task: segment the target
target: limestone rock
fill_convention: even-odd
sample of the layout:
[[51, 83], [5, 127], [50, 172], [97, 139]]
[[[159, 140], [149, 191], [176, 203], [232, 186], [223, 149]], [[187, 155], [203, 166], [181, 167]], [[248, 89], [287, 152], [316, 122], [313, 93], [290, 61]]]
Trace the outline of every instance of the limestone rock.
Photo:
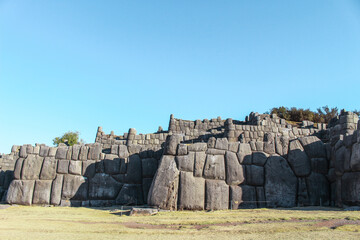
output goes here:
[[230, 151], [227, 151], [225, 156], [226, 162], [226, 183], [229, 185], [238, 185], [244, 181], [244, 172], [243, 168], [239, 163], [239, 162], [235, 153]]
[[156, 159], [152, 158], [141, 159], [142, 163], [142, 177], [145, 178], [152, 178], [155, 174], [158, 167], [158, 161]]
[[203, 175], [203, 171], [206, 158], [206, 154], [203, 152], [196, 152], [195, 155], [194, 173], [194, 176], [197, 177], [202, 177]]
[[178, 155], [187, 155], [188, 153], [188, 146], [185, 144], [180, 144], [178, 145], [178, 149], [177, 151]]
[[90, 179], [89, 184], [89, 197], [92, 199], [115, 199], [118, 195], [121, 188], [123, 184], [120, 183], [114, 180], [110, 175], [103, 173], [96, 173], [94, 177]]
[[329, 169], [328, 168], [328, 162], [326, 158], [315, 158], [311, 159], [311, 167], [312, 171], [323, 174], [327, 174]]
[[79, 156], [79, 160], [84, 160], [82, 161], [87, 160], [88, 160], [88, 156], [89, 148], [88, 146], [81, 146]]
[[256, 188], [251, 186], [244, 185], [240, 185], [238, 186], [231, 186], [230, 189], [230, 204], [231, 204], [230, 208], [233, 209], [241, 209], [245, 208], [246, 209], [251, 208], [255, 208], [257, 207], [256, 200]]
[[82, 163], [81, 161], [77, 161], [71, 160], [69, 166], [69, 172], [70, 174], [81, 175], [82, 173]]
[[170, 155], [174, 155], [174, 157], [177, 153], [177, 147], [179, 143], [183, 140], [183, 137], [184, 136], [175, 134], [176, 135], [171, 135], [167, 137], [166, 144], [165, 154]]
[[269, 155], [264, 152], [253, 152], [252, 155], [252, 163], [255, 165], [260, 166], [264, 166], [269, 156]]
[[[16, 162], [14, 170], [14, 178], [18, 180], [21, 179], [21, 173], [24, 159], [23, 158], [19, 158]], [[0, 186], [4, 185], [0, 183]]]
[[49, 202], [53, 205], [57, 205], [56, 206], [60, 204], [61, 200], [62, 191], [63, 179], [63, 175], [57, 174], [55, 180], [53, 180], [51, 192], [51, 202]]
[[133, 184], [141, 184], [142, 182], [142, 177], [141, 160], [139, 156], [139, 155], [135, 154], [137, 155], [132, 155], [129, 157], [129, 161], [127, 167], [127, 172], [125, 176], [126, 183]]
[[25, 180], [34, 180], [39, 179], [39, 177], [43, 161], [43, 157], [36, 155], [29, 154], [27, 158], [24, 160], [22, 170], [22, 179]]
[[87, 200], [88, 188], [88, 183], [84, 177], [76, 175], [65, 175], [64, 178], [62, 193], [62, 199], [83, 200]]
[[52, 180], [36, 180], [35, 182], [35, 186], [33, 195], [33, 199], [32, 204], [47, 205], [51, 204], [50, 203], [50, 197], [52, 182]]
[[224, 156], [222, 155], [207, 155], [204, 170], [203, 176], [206, 178], [213, 179], [225, 180], [225, 165]]
[[207, 149], [207, 143], [203, 143], [199, 142], [200, 143], [194, 143], [189, 145], [188, 147], [188, 151], [199, 152], [205, 152]]
[[6, 198], [7, 203], [12, 204], [31, 205], [32, 203], [34, 185], [35, 181], [33, 180], [13, 180], [10, 185], [8, 191], [7, 196], [7, 200]]
[[230, 186], [226, 185], [225, 181], [217, 180], [211, 180], [207, 179], [206, 182], [205, 187], [206, 185], [205, 208], [207, 210], [221, 210], [228, 209], [229, 207], [229, 187]]
[[74, 160], [78, 160], [79, 158], [81, 147], [81, 145], [73, 145], [72, 148], [72, 154], [71, 159]]
[[178, 168], [180, 171], [184, 171], [193, 172], [194, 170], [194, 165], [195, 153], [193, 152], [189, 152], [189, 154], [184, 156], [176, 156], [176, 160]]
[[66, 159], [68, 148], [66, 147], [58, 147], [55, 157], [57, 159]]
[[309, 136], [300, 138], [299, 139], [305, 150], [309, 158], [326, 158], [326, 149], [324, 144], [320, 139], [315, 136]]
[[248, 165], [246, 164], [251, 164], [252, 153], [250, 145], [246, 143], [240, 143], [239, 148], [239, 152], [237, 154], [238, 159], [240, 163], [241, 164]]
[[310, 203], [310, 201], [305, 178], [299, 178], [298, 181], [298, 206], [308, 206]]
[[308, 157], [303, 148], [298, 140], [294, 140], [296, 141], [291, 141], [289, 147], [288, 161], [296, 176], [300, 177], [304, 177], [309, 175], [311, 171], [311, 167], [309, 158]]
[[271, 133], [266, 133], [264, 139], [264, 152], [269, 153], [267, 154], [271, 154], [275, 153], [275, 142], [274, 135]]
[[116, 155], [112, 155], [115, 157], [110, 157], [110, 159], [108, 153], [105, 160], [103, 160], [104, 164], [104, 172], [111, 175], [118, 174], [120, 173], [120, 166], [121, 162], [120, 158], [115, 158], [118, 156]]
[[40, 145], [40, 150], [39, 155], [43, 157], [47, 157], [49, 152], [49, 147], [44, 145], [42, 145], [41, 147]]
[[144, 203], [147, 203], [148, 195], [153, 179], [154, 178], [143, 178], [142, 181], [142, 186], [144, 199]]
[[121, 205], [141, 205], [144, 203], [143, 199], [143, 195], [142, 188], [140, 184], [125, 184], [121, 189], [116, 199], [116, 204]]
[[124, 159], [129, 157], [129, 152], [127, 146], [123, 145], [119, 145], [119, 148], [118, 153], [120, 158], [124, 158]]
[[82, 175], [85, 177], [92, 178], [95, 174], [96, 173], [95, 168], [96, 161], [92, 160], [86, 160], [88, 161], [83, 161], [82, 164]]
[[101, 151], [102, 149], [100, 144], [99, 143], [95, 143], [90, 146], [88, 155], [88, 159], [95, 160], [99, 160], [100, 158]]
[[345, 172], [341, 179], [341, 197], [343, 202], [347, 205], [359, 205], [360, 203], [360, 172], [347, 172], [346, 174]]
[[326, 178], [323, 174], [312, 172], [310, 176], [306, 178], [307, 186], [309, 197], [310, 205], [315, 206], [320, 206], [318, 205], [325, 206], [329, 206], [330, 194], [329, 184]]
[[264, 185], [264, 168], [260, 166], [252, 165], [246, 165], [245, 168], [246, 172], [245, 177], [246, 175], [246, 184], [249, 185], [256, 186], [260, 186]]
[[160, 161], [160, 165], [155, 176], [149, 191], [148, 200], [148, 206], [156, 206], [162, 209], [176, 210], [177, 206], [178, 192], [179, 174], [179, 170], [177, 169], [174, 156], [164, 155]]
[[68, 173], [69, 164], [69, 160], [59, 160], [58, 163], [57, 172], [60, 173], [64, 174]]
[[216, 138], [214, 137], [210, 137], [207, 143], [207, 147], [210, 148], [215, 148], [216, 140]]
[[285, 159], [279, 156], [270, 156], [265, 165], [265, 194], [267, 202], [267, 207], [294, 207], [296, 204], [297, 183], [297, 179], [290, 167]]
[[355, 143], [352, 147], [352, 153], [350, 162], [350, 166], [353, 171], [360, 171], [360, 143]]
[[41, 181], [42, 180], [51, 180], [55, 179], [56, 175], [56, 171], [57, 163], [56, 159], [53, 157], [45, 157], [44, 160], [40, 176]]
[[179, 202], [178, 209], [181, 210], [203, 210], [204, 208], [205, 190], [205, 180], [202, 178], [195, 178], [192, 173], [188, 172], [181, 171], [180, 174], [179, 197]]
[[224, 150], [228, 150], [228, 142], [227, 138], [217, 138], [216, 141], [215, 148], [217, 149]]

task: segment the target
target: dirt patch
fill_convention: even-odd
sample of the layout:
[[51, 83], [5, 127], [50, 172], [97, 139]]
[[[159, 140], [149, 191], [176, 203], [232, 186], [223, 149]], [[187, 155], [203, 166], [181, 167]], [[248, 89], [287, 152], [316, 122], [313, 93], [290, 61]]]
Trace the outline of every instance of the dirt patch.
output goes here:
[[334, 219], [332, 220], [326, 220], [316, 224], [315, 227], [327, 227], [331, 229], [336, 229], [338, 227], [346, 225], [360, 225], [360, 220], [356, 220], [340, 219]]
[[235, 226], [247, 224], [260, 224], [273, 223], [294, 222], [313, 222], [317, 220], [309, 220], [289, 219], [291, 220], [270, 221], [266, 221], [244, 222], [229, 222], [225, 223], [203, 224], [194, 224], [196, 225], [188, 224], [161, 224], [157, 225], [133, 222], [120, 223], [126, 227], [130, 228], [139, 229], [168, 229], [179, 230], [182, 228], [187, 227], [187, 228], [199, 230], [207, 228], [213, 226]]

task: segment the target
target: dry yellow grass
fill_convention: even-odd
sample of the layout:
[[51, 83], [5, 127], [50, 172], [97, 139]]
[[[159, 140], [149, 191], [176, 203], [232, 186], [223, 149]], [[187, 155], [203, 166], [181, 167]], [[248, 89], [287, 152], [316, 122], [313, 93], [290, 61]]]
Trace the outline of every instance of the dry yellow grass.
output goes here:
[[42, 207], [34, 207], [14, 206], [9, 208], [0, 210], [0, 239], [137, 239], [220, 239], [341, 239], [360, 239], [360, 214], [356, 212], [347, 212], [323, 208], [317, 210], [307, 209], [293, 209], [289, 210], [267, 209], [241, 210], [206, 212], [202, 211], [196, 212], [185, 211], [181, 212], [162, 212], [154, 216], [120, 216], [118, 211], [113, 209]]

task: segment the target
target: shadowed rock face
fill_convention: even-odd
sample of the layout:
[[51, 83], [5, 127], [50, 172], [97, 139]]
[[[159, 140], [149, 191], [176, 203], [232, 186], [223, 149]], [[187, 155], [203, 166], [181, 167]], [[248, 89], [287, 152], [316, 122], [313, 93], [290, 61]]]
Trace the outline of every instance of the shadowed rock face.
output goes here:
[[224, 120], [218, 119], [189, 121], [171, 118], [168, 131], [162, 130], [156, 133], [137, 135], [135, 128], [122, 136], [105, 135], [99, 127], [95, 144], [52, 147], [41, 145], [34, 146], [28, 145], [13, 147], [11, 154], [0, 157], [0, 197], [10, 203], [28, 205], [93, 206], [104, 206], [116, 204], [127, 205], [140, 205], [144, 204], [170, 210], [211, 210], [265, 207], [286, 207], [320, 205], [360, 205], [359, 173], [360, 169], [360, 135], [357, 130], [357, 117], [345, 111], [329, 130], [323, 125], [316, 129], [313, 125], [305, 127], [293, 127], [284, 120], [274, 116], [252, 113], [244, 123], [230, 119]]
[[265, 194], [268, 207], [291, 207], [296, 206], [297, 183], [297, 179], [290, 167], [285, 159], [279, 156], [271, 156], [267, 161], [265, 168]]

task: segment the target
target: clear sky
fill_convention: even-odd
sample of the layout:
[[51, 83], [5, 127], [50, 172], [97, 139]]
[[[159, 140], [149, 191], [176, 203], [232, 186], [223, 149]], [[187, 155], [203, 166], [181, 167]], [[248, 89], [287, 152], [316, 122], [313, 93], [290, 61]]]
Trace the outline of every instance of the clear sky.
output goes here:
[[139, 133], [155, 132], [159, 125], [168, 128], [169, 117], [172, 112], [175, 117], [192, 120], [218, 117], [243, 120], [251, 111], [264, 112], [275, 106], [300, 107], [313, 109], [326, 105], [352, 110], [359, 109], [360, 71], [360, 0], [354, 0], [257, 0], [180, 1], [160, 0], [95, 1], [81, 0], [38, 0], [34, 1], [0, 0], [0, 152], [9, 153], [12, 145], [41, 143], [52, 144], [52, 139], [69, 130], [77, 130], [88, 144], [94, 141], [97, 127], [101, 125], [107, 134], [113, 129], [117, 135], [127, 132], [130, 127], [135, 127]]

